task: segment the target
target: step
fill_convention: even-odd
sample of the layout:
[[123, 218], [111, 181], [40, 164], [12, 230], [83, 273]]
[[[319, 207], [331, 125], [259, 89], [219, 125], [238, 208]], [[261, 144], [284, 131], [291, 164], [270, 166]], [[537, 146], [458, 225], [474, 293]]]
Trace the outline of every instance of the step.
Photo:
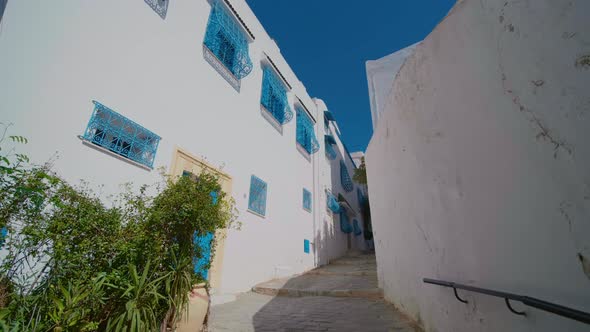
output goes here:
[[292, 297], [315, 296], [350, 297], [357, 298], [380, 299], [383, 297], [383, 291], [377, 287], [377, 279], [373, 276], [327, 275], [304, 274], [290, 278], [284, 278], [276, 279], [256, 285], [252, 290], [257, 293], [274, 296], [288, 296]]
[[306, 273], [308, 274], [325, 275], [337, 275], [360, 276], [376, 276], [377, 274], [375, 265], [367, 264], [339, 264], [341, 265], [336, 264], [334, 265], [328, 265], [317, 268]]
[[340, 258], [330, 261], [330, 264], [345, 265], [376, 265], [376, 260], [373, 255], [373, 257], [368, 256], [370, 257], [355, 258], [357, 257], [344, 257]]

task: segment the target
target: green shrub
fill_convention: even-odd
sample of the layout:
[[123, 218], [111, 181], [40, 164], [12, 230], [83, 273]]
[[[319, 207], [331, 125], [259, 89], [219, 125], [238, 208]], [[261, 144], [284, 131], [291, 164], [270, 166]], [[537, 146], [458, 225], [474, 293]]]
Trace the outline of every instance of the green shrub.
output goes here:
[[[233, 200], [223, 194], [217, 177], [207, 173], [199, 174], [197, 181], [187, 178], [165, 178], [155, 196], [148, 195], [148, 186], [141, 187], [138, 192], [126, 191], [119, 195], [113, 206], [106, 206], [87, 184], [73, 187], [51, 171], [50, 165], [35, 166], [29, 164], [25, 155], [7, 153], [0, 149], [0, 227], [8, 227], [9, 234], [3, 246], [8, 252], [0, 267], [0, 328], [12, 331], [157, 331], [163, 323], [173, 326], [187, 309], [189, 293], [194, 284], [203, 281], [193, 270], [193, 257], [201, 257], [200, 248], [193, 244], [193, 233], [202, 234], [229, 227], [234, 223], [236, 214]], [[0, 143], [26, 144], [26, 138], [1, 135]], [[212, 204], [211, 191], [219, 192], [218, 204]]]

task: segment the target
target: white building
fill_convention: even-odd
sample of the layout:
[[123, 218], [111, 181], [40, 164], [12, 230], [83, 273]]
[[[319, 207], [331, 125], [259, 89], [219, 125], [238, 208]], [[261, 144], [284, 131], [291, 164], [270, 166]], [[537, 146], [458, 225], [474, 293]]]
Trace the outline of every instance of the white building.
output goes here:
[[[512, 301], [514, 310], [526, 312], [526, 316], [513, 315], [502, 298], [459, 289], [457, 295], [469, 303], [458, 302], [452, 289], [423, 283], [424, 277], [533, 297], [590, 313], [590, 50], [588, 41], [590, 2], [582, 0], [525, 1], [520, 2], [464, 0], [458, 2], [442, 22], [415, 49], [399, 70], [385, 67], [381, 73], [367, 70], [372, 93], [382, 101], [372, 105], [372, 113], [381, 112], [365, 156], [379, 280], [386, 299], [422, 323], [427, 331], [588, 331], [588, 325]], [[371, 86], [375, 77], [387, 77], [382, 86]]]
[[[20, 1], [8, 1], [0, 25], [0, 122], [15, 124], [9, 130], [30, 139], [25, 151], [37, 164], [53, 160], [54, 170], [72, 184], [84, 179], [100, 189], [105, 198], [120, 191], [120, 184], [131, 182], [136, 186], [159, 182], [158, 168], [175, 175], [207, 169], [221, 175], [224, 189], [236, 200], [242, 230], [229, 230], [224, 241], [220, 241], [209, 277], [213, 290], [219, 297], [249, 290], [253, 285], [276, 277], [301, 273], [342, 255], [347, 251], [364, 248], [356, 186], [351, 180], [355, 166], [341, 140], [333, 116], [321, 100], [310, 97], [256, 17], [244, 0], [180, 1], [158, 0], [132, 1], [103, 0], [99, 1]], [[336, 214], [328, 210], [327, 198], [340, 195], [349, 203], [337, 203], [332, 207], [346, 212]]]

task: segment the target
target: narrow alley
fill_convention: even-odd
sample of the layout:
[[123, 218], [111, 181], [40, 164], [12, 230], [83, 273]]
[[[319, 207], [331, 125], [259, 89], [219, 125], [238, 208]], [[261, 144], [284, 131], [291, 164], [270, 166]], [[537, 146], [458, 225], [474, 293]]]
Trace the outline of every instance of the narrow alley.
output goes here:
[[382, 291], [377, 284], [375, 254], [350, 254], [325, 266], [295, 277], [272, 280], [255, 286], [251, 292], [240, 295], [237, 301], [212, 307], [209, 323], [209, 331], [380, 331], [421, 331], [390, 304], [386, 303], [382, 298]]

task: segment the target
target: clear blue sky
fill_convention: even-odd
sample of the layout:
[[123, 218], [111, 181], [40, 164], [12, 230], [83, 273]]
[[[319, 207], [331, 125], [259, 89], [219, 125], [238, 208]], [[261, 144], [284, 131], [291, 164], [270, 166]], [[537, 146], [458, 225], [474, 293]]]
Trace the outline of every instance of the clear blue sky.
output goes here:
[[353, 1], [331, 0], [246, 0], [269, 34], [279, 45], [281, 52], [304, 85], [311, 96], [323, 99], [335, 115], [347, 147], [351, 152], [360, 150], [364, 151], [372, 134], [372, 129], [365, 66], [365, 61], [377, 59], [425, 38], [447, 13], [456, 0], [375, 0]]

